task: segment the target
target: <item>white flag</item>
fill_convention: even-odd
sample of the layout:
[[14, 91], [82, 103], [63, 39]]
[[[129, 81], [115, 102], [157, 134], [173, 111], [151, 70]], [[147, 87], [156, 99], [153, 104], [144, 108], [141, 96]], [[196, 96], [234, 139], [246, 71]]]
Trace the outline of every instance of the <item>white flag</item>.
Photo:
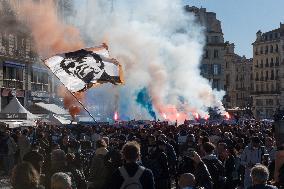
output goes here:
[[116, 59], [110, 58], [108, 48], [104, 43], [101, 46], [90, 48], [83, 49], [76, 51], [63, 54], [57, 55], [45, 60], [45, 63], [51, 70], [68, 89], [72, 92], [77, 92], [85, 90], [93, 86], [108, 82], [114, 84], [123, 84], [122, 71], [122, 67]]

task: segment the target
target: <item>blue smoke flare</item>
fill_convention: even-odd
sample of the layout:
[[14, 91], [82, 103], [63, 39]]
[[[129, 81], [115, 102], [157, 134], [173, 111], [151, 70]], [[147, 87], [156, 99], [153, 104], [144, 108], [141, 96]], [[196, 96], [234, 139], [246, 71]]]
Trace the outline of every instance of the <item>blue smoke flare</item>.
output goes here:
[[136, 102], [139, 104], [148, 111], [148, 112], [156, 121], [156, 114], [153, 109], [152, 100], [149, 94], [147, 89], [145, 88], [144, 88], [140, 90], [137, 95]]

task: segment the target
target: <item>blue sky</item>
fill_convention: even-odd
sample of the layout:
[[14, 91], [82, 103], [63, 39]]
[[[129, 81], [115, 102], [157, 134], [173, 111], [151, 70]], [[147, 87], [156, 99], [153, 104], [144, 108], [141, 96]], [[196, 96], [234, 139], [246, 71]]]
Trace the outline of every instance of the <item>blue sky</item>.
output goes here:
[[280, 26], [280, 22], [284, 23], [284, 0], [184, 0], [185, 3], [193, 6], [202, 7], [206, 8], [208, 12], [216, 12], [218, 18], [222, 23], [222, 27], [224, 35], [225, 41], [229, 41], [235, 43], [235, 50], [237, 54], [242, 55], [246, 55], [248, 59], [252, 57], [252, 47], [251, 43], [255, 40], [256, 32], [260, 29], [263, 33], [277, 28]]

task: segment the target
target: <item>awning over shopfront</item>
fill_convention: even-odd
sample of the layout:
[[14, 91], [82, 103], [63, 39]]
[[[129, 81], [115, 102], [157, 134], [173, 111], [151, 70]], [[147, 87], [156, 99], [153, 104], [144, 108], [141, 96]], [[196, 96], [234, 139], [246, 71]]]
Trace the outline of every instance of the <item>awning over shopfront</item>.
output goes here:
[[39, 103], [35, 103], [34, 105], [39, 107], [45, 110], [50, 113], [58, 115], [69, 115], [69, 114], [66, 110], [59, 106], [55, 104], [49, 104], [41, 102], [37, 102]]

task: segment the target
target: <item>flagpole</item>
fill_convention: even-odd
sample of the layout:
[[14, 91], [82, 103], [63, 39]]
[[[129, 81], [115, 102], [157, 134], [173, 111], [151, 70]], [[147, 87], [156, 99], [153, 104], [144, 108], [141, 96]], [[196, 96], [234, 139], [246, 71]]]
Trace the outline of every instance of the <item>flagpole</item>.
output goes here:
[[[95, 118], [93, 116], [87, 109], [83, 104], [74, 94], [75, 93], [73, 93], [69, 90], [68, 89], [65, 85], [59, 78], [58, 76], [51, 71], [51, 72], [59, 81], [65, 88], [76, 100], [83, 108], [89, 115], [93, 120], [95, 122], [96, 122]], [[43, 59], [41, 59], [41, 60], [46, 68], [48, 68], [49, 71], [51, 69], [45, 64]]]

